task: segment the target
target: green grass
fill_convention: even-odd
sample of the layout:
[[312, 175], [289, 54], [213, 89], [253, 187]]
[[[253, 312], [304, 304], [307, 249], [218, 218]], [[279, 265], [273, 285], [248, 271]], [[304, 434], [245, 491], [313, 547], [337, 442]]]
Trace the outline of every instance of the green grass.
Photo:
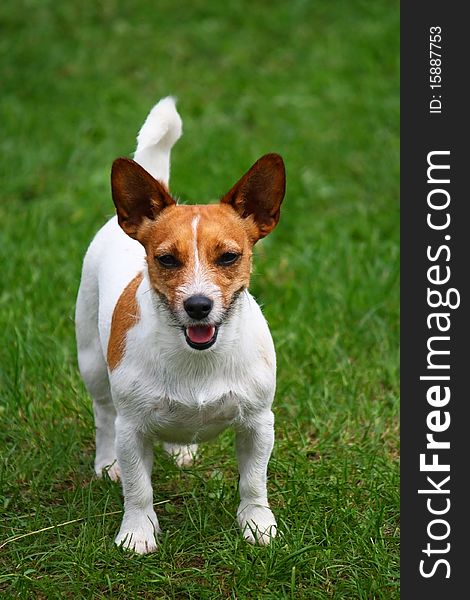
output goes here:
[[[0, 267], [0, 454], [0, 596], [20, 598], [146, 598], [379, 599], [398, 598], [398, 257], [398, 116], [398, 3], [387, 0], [261, 2], [197, 1], [184, 3], [108, 0], [101, 2], [4, 2], [0, 8], [0, 94]], [[76, 367], [73, 316], [82, 258], [90, 238], [113, 211], [109, 188], [109, 168], [115, 156], [132, 154], [136, 134], [153, 102], [169, 93], [178, 95], [185, 133], [173, 151], [172, 190], [183, 199], [202, 203], [220, 197], [263, 152], [280, 152], [286, 160], [288, 187], [280, 225], [258, 248], [251, 290], [264, 306], [278, 352], [278, 388], [275, 403], [277, 441], [269, 469], [269, 495], [282, 533], [269, 548], [252, 547], [242, 540], [234, 522], [237, 500], [237, 476], [231, 431], [204, 447], [196, 467], [181, 473], [157, 447], [154, 475], [155, 502], [164, 534], [157, 554], [141, 557], [115, 549], [112, 541], [120, 523], [122, 503], [119, 485], [93, 479], [93, 423], [91, 407]]]

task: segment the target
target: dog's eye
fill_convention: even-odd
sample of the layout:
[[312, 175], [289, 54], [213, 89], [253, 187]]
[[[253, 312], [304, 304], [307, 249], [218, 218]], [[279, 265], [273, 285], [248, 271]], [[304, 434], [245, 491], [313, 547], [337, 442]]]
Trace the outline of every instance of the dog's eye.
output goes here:
[[166, 255], [157, 256], [156, 259], [159, 263], [162, 266], [166, 268], [172, 268], [179, 267], [180, 263], [176, 257], [170, 254], [164, 254]]
[[232, 264], [236, 262], [240, 256], [241, 255], [234, 252], [226, 252], [221, 255], [217, 260], [217, 264], [223, 266], [227, 266]]

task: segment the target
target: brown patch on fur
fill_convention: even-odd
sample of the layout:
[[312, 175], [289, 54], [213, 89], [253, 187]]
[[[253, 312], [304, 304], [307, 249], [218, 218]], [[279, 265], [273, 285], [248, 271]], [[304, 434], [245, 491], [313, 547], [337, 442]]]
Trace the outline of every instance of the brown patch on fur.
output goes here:
[[125, 348], [125, 340], [127, 333], [131, 327], [137, 323], [140, 317], [139, 307], [136, 298], [136, 292], [143, 278], [143, 274], [139, 273], [127, 286], [122, 293], [117, 302], [113, 312], [110, 335], [107, 352], [107, 360], [109, 368], [112, 370], [118, 366], [124, 354]]
[[263, 351], [260, 352], [260, 357], [262, 360], [267, 366], [270, 370], [273, 366], [273, 364], [271, 358], [268, 354], [267, 352]]
[[[235, 293], [249, 285], [251, 268], [253, 224], [251, 220], [241, 218], [229, 204], [191, 205], [170, 206], [158, 216], [154, 223], [147, 223], [144, 243], [147, 255], [148, 268], [150, 280], [155, 290], [166, 297], [173, 310], [181, 303], [180, 291], [186, 283], [191, 281], [195, 269], [193, 221], [198, 216], [197, 237], [196, 241], [200, 266], [208, 279], [220, 289], [223, 305], [226, 309], [230, 304]], [[171, 253], [180, 263], [179, 268], [169, 269], [161, 266], [156, 257]], [[242, 256], [232, 265], [224, 266], [217, 264], [217, 260], [226, 252], [234, 252]]]

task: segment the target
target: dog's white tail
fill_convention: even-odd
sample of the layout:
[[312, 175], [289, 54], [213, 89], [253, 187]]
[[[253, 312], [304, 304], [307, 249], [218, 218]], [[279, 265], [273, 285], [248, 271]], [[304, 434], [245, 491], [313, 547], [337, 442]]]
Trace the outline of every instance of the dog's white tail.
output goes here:
[[169, 96], [162, 99], [152, 108], [137, 137], [137, 147], [133, 159], [149, 172], [153, 177], [161, 182], [168, 188], [170, 169], [170, 155], [172, 147], [182, 134], [182, 121], [176, 109], [174, 98]]

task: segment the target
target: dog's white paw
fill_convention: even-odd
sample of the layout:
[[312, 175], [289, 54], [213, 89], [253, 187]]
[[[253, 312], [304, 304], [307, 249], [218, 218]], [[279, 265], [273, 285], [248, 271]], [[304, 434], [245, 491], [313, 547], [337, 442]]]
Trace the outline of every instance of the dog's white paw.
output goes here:
[[95, 464], [95, 471], [98, 478], [102, 478], [106, 471], [109, 477], [113, 481], [118, 481], [121, 477], [121, 472], [120, 467], [116, 459], [112, 459], [110, 460], [100, 461]]
[[116, 545], [120, 546], [126, 549], [132, 550], [139, 554], [146, 554], [156, 551], [157, 547], [156, 535], [160, 532], [157, 516], [153, 512], [153, 515], [146, 515], [138, 518], [128, 518], [124, 517], [120, 530], [115, 540]]
[[198, 446], [197, 444], [183, 445], [169, 443], [165, 443], [164, 446], [165, 451], [171, 456], [172, 456], [176, 463], [180, 467], [188, 467], [192, 465], [195, 459]]
[[277, 534], [277, 526], [275, 518], [271, 510], [266, 506], [243, 502], [239, 506], [237, 513], [237, 520], [245, 539], [252, 544], [268, 545]]

